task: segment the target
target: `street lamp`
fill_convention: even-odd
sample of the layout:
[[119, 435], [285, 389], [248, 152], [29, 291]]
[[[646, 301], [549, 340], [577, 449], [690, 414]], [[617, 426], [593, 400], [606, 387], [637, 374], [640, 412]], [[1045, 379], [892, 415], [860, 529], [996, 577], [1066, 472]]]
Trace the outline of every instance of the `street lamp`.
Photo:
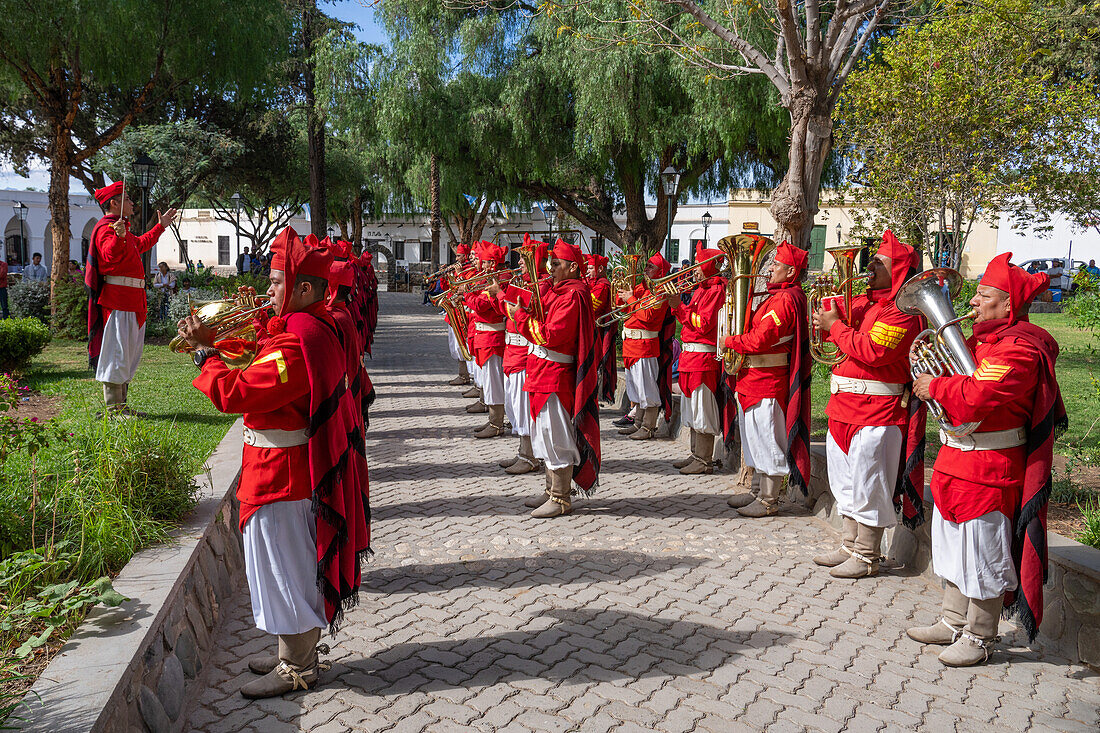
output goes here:
[[27, 218], [28, 211], [28, 207], [21, 202], [15, 202], [13, 209], [20, 222], [20, 264], [25, 266], [28, 258], [27, 253], [27, 245], [25, 231], [25, 222]]
[[234, 204], [236, 212], [235, 232], [236, 244], [236, 255], [238, 261], [241, 257], [240, 240], [240, 211], [242, 198], [239, 192], [236, 192], [230, 197]]
[[708, 238], [707, 233], [708, 229], [713, 217], [708, 211], [702, 215], [701, 219], [704, 227], [704, 248], [708, 248]]
[[558, 209], [555, 203], [552, 200], [544, 209], [544, 216], [549, 228], [548, 239], [550, 239], [552, 246], [553, 229], [557, 214]]
[[660, 174], [663, 190], [667, 198], [668, 222], [666, 244], [666, 250], [670, 255], [671, 241], [672, 213], [672, 202], [676, 196], [680, 177], [679, 173], [670, 165]]
[[841, 238], [842, 236], [842, 230], [841, 225], [838, 221], [836, 225], [836, 230], [838, 241], [838, 246], [842, 244]]
[[[132, 170], [137, 184], [141, 190], [140, 227], [138, 232], [143, 233], [147, 230], [147, 209], [148, 193], [154, 183], [159, 165], [140, 150], [137, 157], [132, 164]], [[141, 255], [146, 272], [150, 269], [150, 255], [148, 251]]]

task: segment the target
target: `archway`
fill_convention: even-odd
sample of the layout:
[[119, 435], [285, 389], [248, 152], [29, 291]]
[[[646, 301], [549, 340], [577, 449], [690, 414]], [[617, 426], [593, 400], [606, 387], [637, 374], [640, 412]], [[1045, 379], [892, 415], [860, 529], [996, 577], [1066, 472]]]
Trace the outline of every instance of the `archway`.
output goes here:
[[[79, 261], [82, 267], [86, 266], [90, 244], [93, 232], [97, 219], [93, 218], [87, 221], [83, 228], [81, 236], [81, 245]], [[73, 253], [70, 253], [70, 259], [78, 259], [73, 257]]]
[[26, 231], [26, 224], [17, 217], [12, 215], [5, 226], [3, 239], [4, 249], [3, 256], [10, 267], [22, 267], [26, 262], [27, 257], [25, 237]]

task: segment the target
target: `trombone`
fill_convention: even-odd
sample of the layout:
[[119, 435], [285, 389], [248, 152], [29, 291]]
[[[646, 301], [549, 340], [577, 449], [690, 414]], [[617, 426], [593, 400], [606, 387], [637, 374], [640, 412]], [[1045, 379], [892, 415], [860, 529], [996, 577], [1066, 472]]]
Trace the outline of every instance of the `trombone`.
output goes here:
[[[697, 275], [701, 272], [704, 265], [725, 257], [725, 254], [719, 254], [661, 278], [653, 279], [645, 277], [646, 287], [650, 292], [638, 300], [618, 307], [597, 319], [596, 326], [607, 327], [613, 323], [627, 319], [636, 312], [656, 307], [663, 303], [667, 298], [678, 295], [691, 289], [697, 283]], [[638, 254], [630, 257], [640, 257]]]

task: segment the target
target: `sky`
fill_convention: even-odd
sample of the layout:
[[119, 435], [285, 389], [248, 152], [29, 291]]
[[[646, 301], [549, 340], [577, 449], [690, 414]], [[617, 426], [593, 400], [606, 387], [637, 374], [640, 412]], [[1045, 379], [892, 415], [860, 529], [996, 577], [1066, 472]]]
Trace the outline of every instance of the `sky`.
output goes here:
[[[384, 45], [387, 39], [382, 28], [374, 20], [374, 12], [369, 0], [338, 0], [334, 2], [322, 2], [321, 7], [323, 11], [333, 17], [356, 25], [355, 34], [363, 42]], [[8, 164], [0, 164], [0, 189], [25, 190], [29, 189], [46, 190], [49, 184], [49, 174], [45, 165], [39, 165], [32, 168], [29, 177], [25, 178], [16, 174]], [[73, 193], [84, 194], [83, 184], [76, 179], [70, 179], [70, 189]]]

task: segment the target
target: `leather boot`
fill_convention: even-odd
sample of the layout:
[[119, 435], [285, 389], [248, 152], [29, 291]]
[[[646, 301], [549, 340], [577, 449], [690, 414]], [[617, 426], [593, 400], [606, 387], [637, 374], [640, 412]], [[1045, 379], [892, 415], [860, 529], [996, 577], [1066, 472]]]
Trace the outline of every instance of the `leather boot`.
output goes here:
[[97, 417], [101, 418], [105, 415], [112, 416], [125, 416], [125, 389], [123, 384], [103, 382], [104, 403], [105, 405], [104, 411], [97, 413]]
[[478, 431], [474, 433], [474, 437], [479, 438], [491, 438], [500, 436], [505, 434], [504, 421], [504, 404], [488, 406], [489, 418], [488, 424]]
[[692, 461], [680, 469], [680, 473], [684, 475], [713, 474], [714, 468], [713, 453], [715, 436], [710, 434], [698, 433], [696, 443], [696, 449], [693, 453]]
[[759, 518], [777, 514], [779, 510], [779, 497], [783, 481], [783, 476], [779, 475], [760, 474], [759, 485], [759, 496], [747, 506], [737, 509], [737, 513], [742, 516], [752, 518]]
[[859, 578], [872, 576], [877, 574], [882, 557], [879, 553], [881, 538], [885, 528], [857, 524], [857, 531], [855, 545], [850, 557], [842, 563], [830, 570], [830, 575], [839, 578]]
[[520, 451], [517, 461], [506, 469], [506, 473], [513, 475], [521, 475], [535, 471], [539, 466], [539, 462], [534, 455], [530, 436], [520, 436]]
[[309, 689], [316, 685], [319, 669], [317, 653], [317, 646], [321, 633], [320, 628], [297, 634], [279, 636], [279, 664], [263, 677], [248, 683], [241, 688], [242, 696], [249, 699], [277, 697], [299, 689]]
[[906, 633], [912, 639], [924, 644], [949, 645], [957, 641], [967, 623], [967, 612], [969, 601], [952, 582], [947, 581], [944, 593], [941, 618], [930, 626], [909, 628]]
[[465, 361], [460, 360], [458, 375], [447, 383], [452, 386], [460, 386], [469, 385], [471, 382], [471, 378]]
[[939, 659], [944, 665], [954, 667], [972, 666], [986, 662], [992, 654], [995, 643], [998, 639], [997, 634], [1000, 615], [1003, 604], [1003, 597], [999, 596], [989, 600], [969, 599], [966, 625], [959, 638], [939, 655]]
[[533, 509], [543, 506], [548, 500], [551, 495], [551, 490], [553, 483], [553, 473], [549, 468], [545, 468], [545, 488], [543, 493], [537, 496], [524, 501], [524, 506]]
[[467, 398], [476, 398], [480, 399], [482, 397], [482, 393], [481, 388], [475, 385], [469, 389], [462, 393], [462, 397]]
[[466, 407], [466, 412], [472, 414], [481, 414], [486, 413], [489, 411], [487, 406], [483, 403], [481, 399], [478, 400]]
[[859, 525], [854, 519], [842, 515], [842, 527], [841, 531], [842, 541], [840, 546], [837, 550], [814, 557], [813, 561], [820, 566], [835, 567], [849, 559], [854, 548]]
[[[501, 468], [507, 468], [515, 463], [519, 458], [519, 451], [516, 456], [508, 457], [497, 462]], [[522, 442], [522, 435], [521, 440]]]
[[635, 440], [645, 440], [653, 438], [655, 433], [659, 413], [661, 408], [657, 406], [645, 408], [641, 427], [640, 427], [630, 435], [630, 439]]
[[147, 413], [132, 409], [128, 404], [128, 393], [129, 383], [124, 383], [121, 385], [122, 395], [122, 402], [121, 406], [118, 410], [118, 413], [125, 416], [134, 417], [148, 417]]
[[689, 454], [686, 458], [678, 459], [672, 463], [673, 468], [681, 469], [689, 465], [695, 460], [695, 456], [697, 444], [697, 438], [698, 434], [693, 427], [690, 431], [690, 449]]
[[571, 513], [571, 503], [570, 499], [573, 468], [572, 466], [552, 470], [552, 484], [550, 490], [550, 496], [546, 502], [532, 512], [531, 516], [537, 518], [550, 518]]
[[278, 653], [278, 645], [274, 653], [255, 655], [248, 660], [248, 668], [252, 673], [260, 675], [266, 675], [278, 666], [280, 661]]
[[754, 491], [752, 487], [753, 478], [755, 474], [755, 469], [747, 464], [747, 463], [742, 455], [740, 472], [734, 486], [740, 490], [727, 500], [728, 505], [734, 508], [740, 508], [746, 506], [756, 499], [759, 490]]

